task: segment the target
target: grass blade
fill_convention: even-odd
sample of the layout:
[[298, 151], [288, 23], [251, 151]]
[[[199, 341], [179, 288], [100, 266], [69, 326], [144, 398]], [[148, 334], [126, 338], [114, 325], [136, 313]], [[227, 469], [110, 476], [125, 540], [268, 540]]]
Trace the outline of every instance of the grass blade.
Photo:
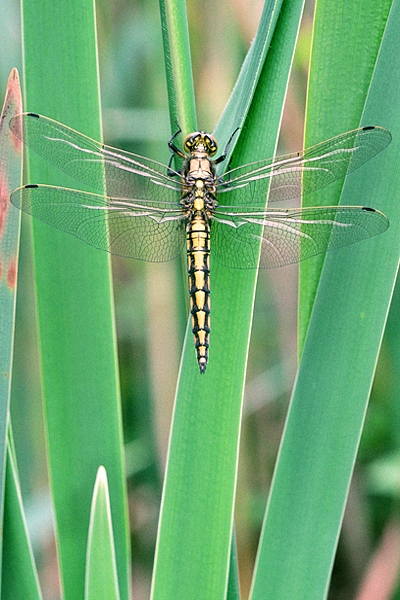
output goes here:
[[264, 5], [263, 12], [255, 38], [246, 56], [233, 91], [225, 109], [219, 121], [214, 133], [223, 148], [233, 131], [238, 127], [242, 128], [246, 118], [254, 96], [259, 78], [262, 72], [267, 54], [270, 48], [281, 9], [284, 0], [267, 0]]
[[[88, 524], [92, 491], [98, 468], [102, 463], [110, 474], [111, 501], [116, 545], [116, 556], [121, 598], [127, 600], [129, 596], [128, 558], [129, 554], [125, 481], [122, 454], [121, 421], [109, 257], [39, 222], [33, 222], [38, 317], [49, 459], [64, 600], [83, 598]], [[90, 0], [75, 0], [57, 5], [47, 0], [24, 2], [23, 11], [25, 74], [27, 109], [59, 120], [97, 139], [101, 137], [94, 9]], [[67, 178], [30, 155], [30, 182], [77, 186]]]
[[103, 597], [109, 600], [120, 600], [118, 584], [112, 523], [110, 502], [106, 472], [104, 467], [100, 467], [98, 472], [94, 489], [90, 520], [87, 552], [86, 571], [85, 600], [98, 600]]
[[235, 535], [234, 531], [232, 535], [231, 546], [230, 559], [228, 581], [228, 586], [227, 591], [226, 600], [240, 600], [240, 592], [239, 577], [237, 559], [237, 555]]
[[[400, 3], [394, 2], [383, 36], [379, 54], [371, 80], [362, 123], [380, 123], [392, 132], [393, 144], [372, 162], [346, 179], [341, 199], [342, 204], [351, 204], [354, 198], [361, 197], [366, 205], [376, 206], [389, 216], [390, 229], [383, 235], [346, 249], [327, 255], [311, 318], [276, 469], [264, 524], [252, 594], [252, 600], [269, 597], [279, 600], [297, 598], [318, 599], [326, 597], [345, 502], [362, 428], [376, 363], [398, 267], [400, 214], [397, 197], [400, 192], [400, 178], [396, 169], [400, 156], [400, 123], [395, 105], [400, 91], [399, 81], [394, 75], [400, 67], [400, 52], [397, 32], [400, 25]], [[371, 25], [369, 12], [365, 16]]]
[[[364, 108], [383, 34], [388, 12], [391, 4], [390, 0], [377, 3], [371, 2], [365, 5], [361, 14], [358, 6], [342, 2], [326, 2], [318, 4], [315, 16], [313, 42], [307, 100], [307, 123], [305, 135], [305, 145], [309, 146], [345, 131], [359, 127], [361, 115]], [[324, 259], [323, 255], [301, 264], [299, 296], [299, 330], [300, 350], [303, 343]], [[337, 205], [343, 184], [343, 180], [316, 194], [310, 194], [304, 197], [303, 206], [326, 205]], [[365, 204], [364, 200], [356, 196], [351, 199], [351, 204]], [[363, 125], [380, 125], [381, 122], [368, 123], [364, 121]]]
[[[210, 361], [205, 375], [199, 375], [191, 334], [187, 333], [177, 393], [158, 536], [152, 599], [201, 598], [225, 598], [227, 585], [241, 411], [241, 404], [255, 284], [255, 272], [229, 271], [212, 262], [212, 324]], [[248, 121], [249, 133], [245, 140], [241, 138], [240, 155], [237, 160], [250, 161], [273, 153], [280, 120], [284, 96], [302, 9], [302, 2], [285, 4], [276, 28], [274, 41], [260, 77]]]
[[162, 24], [167, 83], [171, 125], [171, 130], [175, 133], [178, 122], [185, 135], [197, 129], [197, 123], [191, 60], [186, 5], [183, 0], [160, 0], [160, 9]]
[[[3, 513], [6, 455], [7, 427], [9, 415], [15, 316], [17, 275], [19, 237], [21, 216], [9, 202], [10, 192], [21, 183], [22, 171], [22, 155], [20, 142], [12, 136], [9, 126], [10, 119], [21, 111], [22, 104], [18, 73], [14, 68], [9, 77], [5, 99], [0, 121], [0, 371], [1, 375], [0, 380], [0, 517]], [[0, 555], [2, 550], [0, 543]]]
[[2, 560], [2, 571], [1, 594], [2, 600], [42, 600], [36, 567], [29, 538], [22, 501], [11, 431], [10, 428], [7, 445], [6, 474], [5, 507], [4, 514], [4, 550]]

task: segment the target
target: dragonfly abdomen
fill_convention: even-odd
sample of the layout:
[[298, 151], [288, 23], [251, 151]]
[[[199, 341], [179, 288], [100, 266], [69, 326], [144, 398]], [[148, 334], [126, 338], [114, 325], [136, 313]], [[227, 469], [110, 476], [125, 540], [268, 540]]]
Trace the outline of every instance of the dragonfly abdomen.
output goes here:
[[206, 369], [208, 358], [209, 337], [210, 329], [210, 287], [209, 282], [210, 266], [210, 227], [207, 221], [203, 217], [199, 215], [190, 220], [187, 225], [187, 249], [189, 290], [190, 298], [190, 309], [192, 320], [192, 331], [194, 335], [194, 340], [196, 352], [200, 373], [204, 373]]

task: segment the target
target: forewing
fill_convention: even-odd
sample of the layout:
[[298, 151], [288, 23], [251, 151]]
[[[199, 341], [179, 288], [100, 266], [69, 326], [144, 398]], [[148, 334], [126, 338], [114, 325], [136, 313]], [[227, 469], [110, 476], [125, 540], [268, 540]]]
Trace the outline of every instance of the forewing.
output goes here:
[[323, 252], [343, 247], [384, 232], [390, 226], [385, 214], [373, 209], [364, 207], [318, 207], [286, 210], [272, 209], [257, 212], [253, 207], [247, 207], [246, 211], [228, 208], [217, 210], [212, 226], [212, 257], [227, 267], [242, 269], [279, 267], [298, 262]]
[[23, 211], [56, 228], [73, 235], [90, 245], [117, 255], [155, 262], [164, 262], [174, 258], [182, 251], [184, 240], [184, 216], [180, 208], [160, 202], [156, 207], [154, 202], [147, 204], [142, 201], [127, 201], [64, 188], [41, 185], [29, 185], [16, 189], [11, 196], [12, 204]]
[[218, 186], [218, 193], [222, 193], [232, 191], [232, 204], [238, 205], [249, 204], [256, 204], [261, 207], [265, 204], [266, 199], [265, 194], [260, 194], [258, 188], [259, 182], [263, 180], [270, 180], [269, 201], [279, 201], [299, 198], [303, 195], [313, 192], [343, 177], [361, 166], [386, 147], [391, 142], [391, 135], [389, 131], [381, 127], [374, 126], [357, 129], [340, 135], [311, 147], [301, 152], [272, 159], [263, 160], [230, 170], [223, 177]]
[[132, 198], [144, 200], [163, 200], [166, 188], [180, 194], [180, 175], [165, 165], [138, 155], [130, 153], [104, 145], [54, 120], [32, 113], [25, 113], [12, 118], [10, 125], [12, 132], [40, 156], [50, 163], [95, 191], [102, 192], [106, 189], [108, 195], [123, 198]]

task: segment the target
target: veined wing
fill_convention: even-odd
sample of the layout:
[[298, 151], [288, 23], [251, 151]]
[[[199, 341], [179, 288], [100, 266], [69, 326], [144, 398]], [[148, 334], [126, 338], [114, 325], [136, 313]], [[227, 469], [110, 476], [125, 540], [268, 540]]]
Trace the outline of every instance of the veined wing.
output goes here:
[[298, 262], [325, 251], [336, 249], [382, 233], [388, 228], [389, 222], [386, 215], [372, 208], [348, 206], [350, 207], [319, 207], [287, 209], [271, 209], [260, 211], [253, 207], [246, 207], [245, 211], [239, 207], [219, 207], [215, 213], [211, 228], [212, 242], [212, 257], [227, 267], [242, 269], [279, 267]]
[[[307, 194], [317, 190], [348, 174], [358, 168], [386, 147], [392, 139], [389, 131], [381, 127], [372, 126], [357, 129], [340, 135], [311, 147], [301, 152], [280, 157], [263, 160], [232, 169], [224, 174], [218, 185], [218, 193], [234, 191], [234, 204], [257, 204], [261, 207], [265, 200], [265, 196], [262, 192], [267, 189], [265, 185], [270, 179], [269, 196], [269, 201], [277, 201], [298, 198], [303, 194]], [[262, 181], [265, 186], [259, 186]]]
[[179, 202], [180, 192], [180, 176], [177, 172], [169, 170], [167, 166], [142, 156], [127, 152], [104, 145], [54, 120], [32, 113], [24, 113], [13, 118], [10, 124], [11, 131], [40, 156], [50, 163], [95, 191], [103, 192], [105, 188], [108, 195], [123, 198], [132, 198], [157, 201], [174, 198]]
[[175, 258], [182, 250], [185, 237], [184, 222], [185, 218], [181, 208], [170, 203], [127, 200], [123, 198], [112, 198], [65, 188], [42, 185], [29, 185], [18, 188], [11, 194], [11, 203], [21, 210], [56, 228], [73, 235], [90, 245], [117, 255], [155, 262], [163, 262]]

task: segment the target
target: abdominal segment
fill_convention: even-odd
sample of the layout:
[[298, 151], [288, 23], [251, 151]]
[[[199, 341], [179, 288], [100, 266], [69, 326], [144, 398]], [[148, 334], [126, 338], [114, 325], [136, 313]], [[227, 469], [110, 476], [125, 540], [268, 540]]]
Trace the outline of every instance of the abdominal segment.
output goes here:
[[192, 329], [194, 336], [194, 341], [200, 373], [204, 373], [207, 367], [210, 326], [210, 288], [209, 281], [210, 229], [208, 224], [202, 217], [196, 217], [187, 224], [187, 243], [188, 273], [190, 300], [190, 310], [192, 317]]

